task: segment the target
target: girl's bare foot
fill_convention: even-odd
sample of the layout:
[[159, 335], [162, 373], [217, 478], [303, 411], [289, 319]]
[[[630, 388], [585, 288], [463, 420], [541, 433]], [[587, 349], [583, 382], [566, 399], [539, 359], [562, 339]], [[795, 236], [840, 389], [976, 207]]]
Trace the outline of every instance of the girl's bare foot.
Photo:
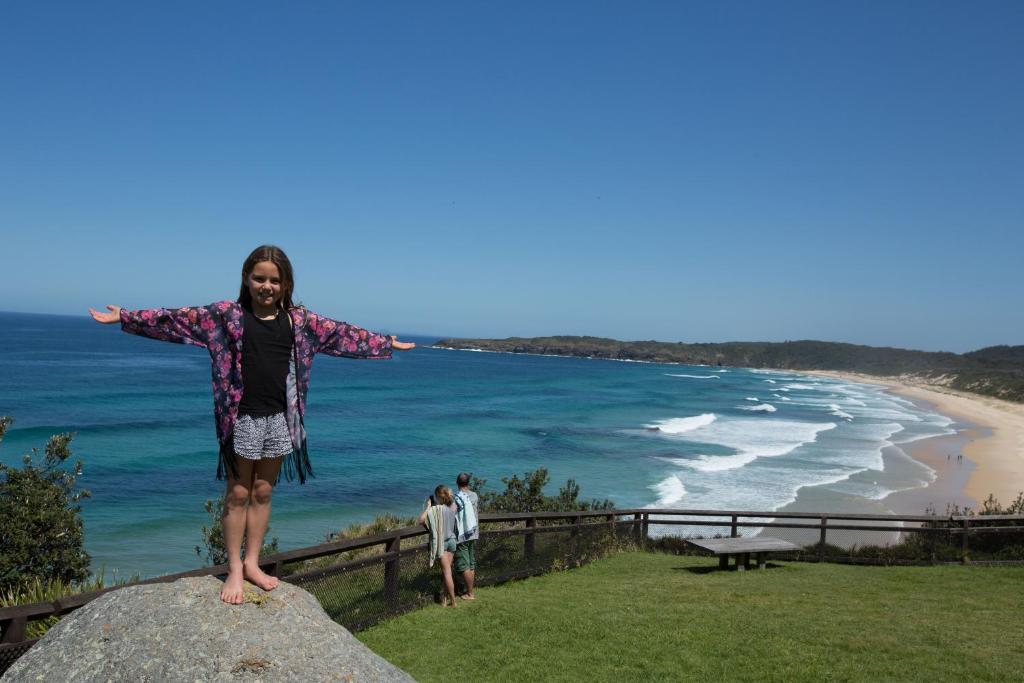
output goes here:
[[258, 566], [251, 566], [247, 564], [244, 567], [244, 578], [260, 588], [267, 591], [273, 590], [279, 585], [279, 578], [264, 573]]
[[467, 593], [460, 596], [460, 597], [465, 600], [475, 600], [475, 596], [471, 593]]
[[242, 571], [231, 571], [224, 583], [220, 597], [222, 601], [228, 604], [242, 604], [244, 597], [244, 580]]

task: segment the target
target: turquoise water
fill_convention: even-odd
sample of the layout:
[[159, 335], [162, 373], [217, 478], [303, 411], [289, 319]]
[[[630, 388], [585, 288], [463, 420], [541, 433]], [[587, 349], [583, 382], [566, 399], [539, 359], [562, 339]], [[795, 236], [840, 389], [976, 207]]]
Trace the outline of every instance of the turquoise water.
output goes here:
[[[303, 486], [285, 481], [275, 493], [271, 530], [285, 549], [318, 543], [328, 532], [384, 512], [412, 515], [432, 488], [466, 469], [500, 486], [499, 478], [546, 466], [555, 485], [574, 477], [586, 498], [611, 498], [620, 506], [771, 510], [791, 502], [803, 485], [878, 500], [893, 491], [922, 486], [933, 478], [931, 470], [910, 460], [896, 473], [883, 471], [882, 447], [953, 431], [949, 419], [869, 386], [786, 373], [428, 349], [431, 339], [416, 339], [422, 346], [384, 363], [321, 357], [314, 364], [306, 421], [315, 478]], [[0, 314], [0, 412], [17, 419], [0, 449], [0, 459], [10, 464], [57, 432], [75, 431], [74, 452], [85, 462], [81, 484], [94, 495], [83, 504], [87, 546], [96, 566], [149, 576], [199, 566], [194, 550], [207, 517], [202, 504], [223, 490], [214, 477], [217, 449], [209, 384], [209, 361], [205, 350], [133, 337], [81, 317]]]

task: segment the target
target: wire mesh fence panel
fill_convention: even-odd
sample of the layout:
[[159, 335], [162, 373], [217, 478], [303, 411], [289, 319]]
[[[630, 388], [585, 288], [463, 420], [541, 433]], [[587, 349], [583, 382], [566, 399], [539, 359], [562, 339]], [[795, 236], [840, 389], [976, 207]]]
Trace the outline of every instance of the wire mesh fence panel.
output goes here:
[[38, 639], [32, 639], [17, 643], [0, 645], [0, 677], [4, 674], [11, 665], [34, 645]]
[[535, 534], [531, 555], [526, 560], [531, 569], [546, 571], [572, 565], [568, 564], [577, 553], [573, 533], [566, 531], [544, 532]]
[[524, 535], [499, 535], [495, 532], [484, 531], [477, 542], [476, 553], [477, 564], [476, 577], [477, 583], [486, 583], [505, 576], [525, 571], [529, 568], [526, 560], [525, 550], [527, 543]]
[[400, 566], [397, 601], [400, 608], [404, 609], [429, 602], [438, 600], [442, 590], [441, 565], [436, 559], [432, 567], [429, 561], [429, 553], [426, 546], [421, 546], [409, 551], [403, 551], [400, 561]]
[[[726, 538], [733, 536], [732, 528], [728, 523], [723, 526], [720, 520], [708, 520], [707, 524], [679, 525], [657, 525], [659, 533], [655, 534], [653, 521], [651, 527], [652, 531], [649, 537], [645, 540], [647, 547], [653, 550], [668, 552], [683, 555], [704, 555], [708, 553], [691, 545], [686, 541], [701, 539]], [[761, 528], [737, 527], [735, 537], [750, 537], [761, 531]], [[798, 540], [793, 542], [799, 545]]]
[[[731, 518], [725, 515], [718, 517], [678, 515], [674, 514], [653, 514], [649, 516], [648, 529], [648, 534], [651, 538], [658, 539], [664, 537], [680, 538], [697, 537], [704, 538], [727, 537], [731, 536]], [[755, 535], [759, 532], [760, 528], [740, 528], [737, 534], [745, 536]], [[678, 524], [685, 521], [689, 524]]]
[[306, 590], [315, 596], [329, 616], [335, 621], [347, 627], [381, 618], [389, 612], [389, 603], [385, 594], [385, 566], [383, 562], [375, 562], [365, 566], [327, 574], [308, 579], [284, 579]]

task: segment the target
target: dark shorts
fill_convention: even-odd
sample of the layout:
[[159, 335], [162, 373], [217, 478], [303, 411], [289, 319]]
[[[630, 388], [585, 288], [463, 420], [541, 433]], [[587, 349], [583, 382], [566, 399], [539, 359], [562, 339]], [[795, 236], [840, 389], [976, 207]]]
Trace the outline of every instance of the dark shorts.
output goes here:
[[455, 552], [454, 563], [455, 570], [461, 572], [476, 569], [476, 554], [475, 552], [476, 540], [470, 540], [462, 543], [458, 544]]

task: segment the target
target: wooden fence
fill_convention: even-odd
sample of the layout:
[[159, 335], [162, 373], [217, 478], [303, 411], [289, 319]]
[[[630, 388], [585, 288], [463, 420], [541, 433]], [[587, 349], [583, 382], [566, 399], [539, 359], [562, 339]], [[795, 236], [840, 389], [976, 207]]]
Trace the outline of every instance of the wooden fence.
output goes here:
[[[923, 564], [952, 561], [970, 563], [973, 537], [975, 545], [994, 534], [1024, 534], [1024, 515], [950, 516], [920, 516], [749, 511], [644, 509], [581, 512], [482, 514], [477, 585], [488, 585], [586, 563], [611, 545], [661, 543], [685, 535], [673, 533], [674, 528], [694, 527], [689, 536], [739, 536], [744, 529], [803, 536], [802, 550], [782, 559], [813, 561], [909, 562]], [[420, 525], [369, 536], [336, 541], [266, 556], [261, 565], [265, 571], [313, 592], [334, 620], [355, 631], [433, 600], [439, 581], [427, 566], [426, 530]], [[57, 600], [0, 609], [0, 675], [37, 641], [26, 637], [27, 626], [33, 621], [66, 615], [117, 587], [64, 597]], [[900, 548], [900, 541], [916, 535], [929, 541], [914, 547], [915, 557], [857, 555], [857, 548], [873, 537], [889, 539], [881, 545]], [[227, 564], [152, 578], [132, 585], [169, 582], [186, 577], [227, 575]]]

